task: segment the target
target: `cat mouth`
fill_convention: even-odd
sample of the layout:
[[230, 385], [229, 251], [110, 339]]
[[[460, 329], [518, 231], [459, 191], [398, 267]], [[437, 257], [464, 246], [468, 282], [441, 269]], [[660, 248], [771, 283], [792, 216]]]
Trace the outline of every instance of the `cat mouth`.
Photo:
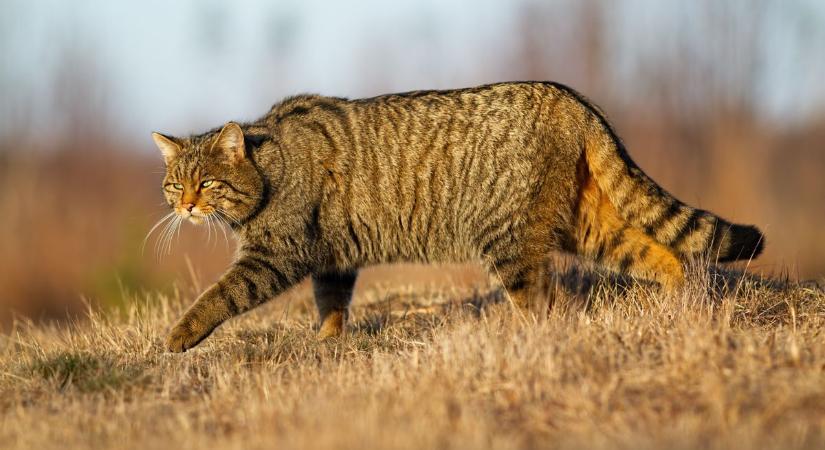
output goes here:
[[192, 211], [188, 211], [184, 209], [178, 211], [178, 214], [182, 219], [187, 220], [196, 225], [200, 225], [205, 221], [207, 214], [195, 207]]

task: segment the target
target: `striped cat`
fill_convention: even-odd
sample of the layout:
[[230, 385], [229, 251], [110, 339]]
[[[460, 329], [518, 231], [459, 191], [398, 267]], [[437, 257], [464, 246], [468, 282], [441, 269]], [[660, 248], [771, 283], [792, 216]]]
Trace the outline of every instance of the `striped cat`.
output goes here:
[[355, 100], [308, 95], [293, 97], [276, 104], [263, 118], [248, 124], [229, 123], [204, 134], [181, 138], [152, 134], [168, 167], [162, 190], [178, 217], [197, 223], [214, 218], [228, 222], [239, 240], [237, 259], [219, 281], [203, 293], [168, 335], [167, 348], [178, 353], [195, 346], [222, 322], [270, 299], [310, 275], [321, 320], [320, 338], [341, 334], [358, 269], [367, 265], [396, 262], [482, 262], [497, 273], [516, 302], [525, 303], [534, 292], [541, 269], [552, 250], [562, 250], [589, 257], [608, 268], [673, 289], [684, 283], [683, 261], [705, 256], [722, 262], [758, 256], [763, 246], [763, 236], [755, 227], [732, 224], [708, 212], [683, 204], [655, 183], [634, 164], [602, 112], [577, 92], [560, 84], [548, 82], [518, 82], [447, 91], [420, 91]]

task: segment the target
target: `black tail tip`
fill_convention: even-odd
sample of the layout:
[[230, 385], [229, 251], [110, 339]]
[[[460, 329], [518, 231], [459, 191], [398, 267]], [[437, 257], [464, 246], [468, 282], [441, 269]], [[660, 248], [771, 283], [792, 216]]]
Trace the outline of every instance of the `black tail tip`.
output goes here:
[[724, 262], [746, 259], [754, 259], [760, 255], [764, 248], [765, 238], [761, 231], [753, 225], [733, 225], [730, 230], [730, 244], [726, 253], [719, 261]]

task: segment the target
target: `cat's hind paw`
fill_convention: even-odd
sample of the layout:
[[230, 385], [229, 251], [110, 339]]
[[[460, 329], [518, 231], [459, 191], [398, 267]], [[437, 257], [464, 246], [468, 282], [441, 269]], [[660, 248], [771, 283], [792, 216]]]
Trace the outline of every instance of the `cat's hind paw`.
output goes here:
[[342, 311], [332, 311], [323, 319], [318, 333], [317, 338], [319, 341], [338, 336], [343, 333], [345, 320], [345, 313]]

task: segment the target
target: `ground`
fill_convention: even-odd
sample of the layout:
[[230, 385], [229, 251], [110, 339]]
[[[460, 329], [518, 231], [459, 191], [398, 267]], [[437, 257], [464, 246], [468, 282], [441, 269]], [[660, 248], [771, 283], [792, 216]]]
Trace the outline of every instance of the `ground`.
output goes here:
[[316, 342], [316, 320], [308, 290], [294, 292], [244, 316], [228, 322], [197, 348], [183, 354], [168, 354], [162, 347], [165, 332], [193, 298], [186, 288], [168, 296], [155, 293], [128, 294], [128, 306], [120, 310], [90, 311], [69, 326], [20, 323], [0, 339], [0, 448], [309, 448], [332, 449], [395, 448], [705, 448], [824, 448], [825, 436], [825, 295], [817, 287], [756, 280], [731, 273], [694, 267], [687, 288], [668, 296], [647, 285], [619, 285], [600, 277], [594, 282], [575, 269], [556, 279], [529, 312], [513, 307], [506, 293], [493, 287], [472, 291], [375, 288], [361, 291], [354, 302], [351, 329], [342, 338]]

